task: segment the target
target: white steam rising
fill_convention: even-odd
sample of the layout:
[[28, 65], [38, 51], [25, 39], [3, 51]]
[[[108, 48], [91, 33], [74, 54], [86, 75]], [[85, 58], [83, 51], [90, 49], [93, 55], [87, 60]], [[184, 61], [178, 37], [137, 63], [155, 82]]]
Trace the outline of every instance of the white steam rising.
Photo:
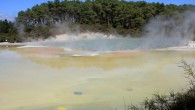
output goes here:
[[[195, 13], [190, 12], [186, 12], [182, 14], [177, 16], [173, 16], [172, 18], [166, 19], [163, 17], [158, 16], [153, 19], [146, 25], [144, 30], [145, 34], [140, 38], [136, 38], [124, 37], [117, 35], [107, 35], [100, 33], [92, 33], [94, 32], [82, 33], [77, 32], [73, 33], [70, 33], [59, 35], [54, 38], [48, 39], [43, 41], [35, 42], [30, 43], [29, 45], [36, 45], [47, 46], [64, 48], [68, 50], [74, 50], [95, 51], [107, 51], [126, 50], [147, 49], [163, 48], [175, 46], [182, 46], [187, 45], [188, 40], [193, 40], [195, 36]], [[62, 31], [63, 27], [61, 27]]]
[[166, 19], [163, 17], [157, 17], [153, 19], [149, 23], [145, 28], [146, 34], [142, 37], [146, 38], [145, 44], [143, 46], [146, 48], [158, 47], [158, 45], [162, 45], [163, 47], [174, 46], [180, 46], [185, 45], [187, 44], [189, 40], [193, 40], [195, 36], [195, 13], [190, 12], [186, 12], [182, 14], [177, 16], [173, 16], [172, 18]]
[[113, 35], [106, 35], [101, 33], [97, 33], [89, 32], [87, 33], [80, 33], [74, 34], [76, 33], [69, 34], [65, 34], [59, 35], [55, 38], [54, 38], [50, 40], [59, 41], [66, 41], [75, 40], [90, 39], [88, 40], [97, 39], [112, 39], [117, 37]]

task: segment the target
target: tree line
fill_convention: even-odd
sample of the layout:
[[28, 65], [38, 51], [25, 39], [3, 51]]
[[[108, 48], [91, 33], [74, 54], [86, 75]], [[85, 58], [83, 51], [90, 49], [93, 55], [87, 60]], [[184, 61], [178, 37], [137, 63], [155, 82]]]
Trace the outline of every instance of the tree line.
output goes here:
[[[134, 1], [116, 0], [86, 0], [85, 2], [78, 0], [62, 0], [64, 1], [57, 0], [52, 1], [48, 1], [47, 3], [38, 4], [32, 7], [27, 9], [28, 10], [18, 12], [16, 19], [12, 25], [21, 31], [21, 27], [23, 32], [15, 32], [14, 34], [24, 39], [30, 38], [35, 39], [43, 38], [47, 38], [56, 34], [60, 33], [54, 30], [57, 29], [57, 25], [61, 24], [65, 22], [69, 23], [70, 29], [74, 31], [76, 26], [80, 26], [80, 30], [83, 31], [103, 32], [106, 33], [113, 32], [113, 30], [120, 34], [125, 35], [129, 34], [133, 36], [138, 37], [142, 34], [143, 28], [148, 21], [152, 18], [159, 15], [163, 16], [166, 18], [176, 15], [180, 16], [179, 15], [190, 7], [195, 7], [191, 5], [182, 5], [178, 6], [173, 4], [166, 5], [162, 3], [148, 3], [144, 1], [132, 2]], [[3, 38], [1, 34], [1, 40]]]
[[14, 25], [14, 23], [5, 19], [6, 20], [0, 20], [0, 42], [6, 42], [7, 41], [12, 42], [16, 42], [20, 41], [18, 35], [17, 29]]

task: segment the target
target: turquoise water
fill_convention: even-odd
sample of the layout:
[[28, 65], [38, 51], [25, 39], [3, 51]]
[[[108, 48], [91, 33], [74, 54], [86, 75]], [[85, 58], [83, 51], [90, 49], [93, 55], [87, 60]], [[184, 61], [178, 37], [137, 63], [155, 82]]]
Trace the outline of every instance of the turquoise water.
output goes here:
[[110, 51], [129, 50], [146, 50], [151, 49], [164, 48], [178, 46], [183, 46], [187, 44], [184, 40], [175, 38], [110, 38], [112, 39], [104, 38], [95, 38], [93, 39], [82, 39], [74, 40], [76, 39], [70, 40], [49, 40], [31, 43], [31, 45], [37, 45], [61, 48], [63, 48], [66, 50], [74, 50], [91, 51]]

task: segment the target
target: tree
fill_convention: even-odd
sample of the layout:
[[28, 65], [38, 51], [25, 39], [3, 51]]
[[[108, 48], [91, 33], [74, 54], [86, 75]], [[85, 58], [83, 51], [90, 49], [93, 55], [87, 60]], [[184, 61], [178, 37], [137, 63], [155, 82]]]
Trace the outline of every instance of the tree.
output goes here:
[[11, 22], [6, 19], [4, 20], [0, 20], [0, 42], [6, 42], [4, 41], [12, 42], [19, 41], [17, 30], [15, 26], [14, 27], [14, 23]]
[[[73, 26], [80, 25], [84, 31], [88, 30], [105, 32], [109, 33], [109, 30], [116, 30], [120, 34], [124, 35], [131, 34], [131, 36], [138, 37], [142, 34], [143, 27], [149, 22], [149, 20], [159, 15], [164, 17], [167, 19], [171, 17], [176, 15], [179, 23], [182, 17], [183, 16], [179, 15], [187, 9], [193, 9], [194, 6], [189, 5], [185, 5], [179, 6], [171, 4], [166, 5], [162, 3], [149, 3], [142, 1], [135, 2], [122, 0], [86, 0], [85, 2], [78, 0], [62, 0], [64, 1], [56, 0], [52, 1], [48, 1], [47, 3], [43, 3], [39, 5], [36, 5], [30, 8], [25, 11], [20, 11], [16, 19], [16, 25], [24, 25], [25, 33], [29, 38], [37, 34], [31, 34], [41, 26], [52, 30], [56, 25], [65, 22], [72, 23]], [[49, 36], [51, 31], [47, 31]], [[40, 35], [43, 36], [45, 35]]]

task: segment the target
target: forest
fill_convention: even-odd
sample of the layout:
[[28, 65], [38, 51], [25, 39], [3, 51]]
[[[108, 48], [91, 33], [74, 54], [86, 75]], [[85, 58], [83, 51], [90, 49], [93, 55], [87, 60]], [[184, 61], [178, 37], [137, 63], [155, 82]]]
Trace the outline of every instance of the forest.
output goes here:
[[14, 43], [12, 42], [16, 42], [20, 41], [18, 35], [17, 29], [14, 24], [14, 23], [5, 19], [6, 20], [0, 20], [0, 42], [3, 42], [8, 41]]
[[79, 0], [56, 0], [52, 1], [48, 1], [47, 3], [38, 4], [26, 10], [18, 12], [18, 15], [13, 22], [5, 20], [0, 20], [0, 42], [8, 41], [11, 42], [17, 42], [24, 41], [28, 39], [45, 39], [49, 37], [67, 32], [63, 28], [59, 26], [65, 23], [67, 27], [73, 32], [79, 29], [80, 32], [90, 31], [95, 32], [101, 32], [107, 34], [114, 32], [124, 36], [131, 35], [131, 37], [139, 37], [144, 33], [143, 29], [145, 25], [149, 22], [149, 20], [157, 16], [162, 16], [166, 19], [172, 16], [181, 16], [181, 12], [182, 13], [187, 10], [191, 10], [195, 9], [195, 6], [191, 5], [179, 5], [158, 3], [148, 3], [144, 1], [132, 2], [134, 1], [116, 0], [85, 0], [84, 2]]

